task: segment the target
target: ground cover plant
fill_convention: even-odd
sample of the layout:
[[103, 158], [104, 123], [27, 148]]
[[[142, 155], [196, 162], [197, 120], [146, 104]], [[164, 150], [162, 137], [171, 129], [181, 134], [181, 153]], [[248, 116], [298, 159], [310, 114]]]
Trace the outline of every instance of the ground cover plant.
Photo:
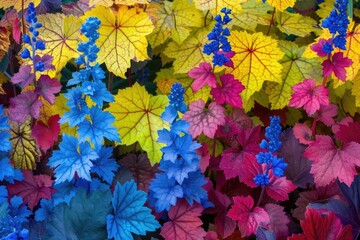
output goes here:
[[0, 0], [0, 239], [108, 239], [123, 240], [140, 239], [199, 240], [232, 239], [347, 240], [360, 238], [360, 47], [359, 2], [349, 0], [236, 0], [64, 0]]

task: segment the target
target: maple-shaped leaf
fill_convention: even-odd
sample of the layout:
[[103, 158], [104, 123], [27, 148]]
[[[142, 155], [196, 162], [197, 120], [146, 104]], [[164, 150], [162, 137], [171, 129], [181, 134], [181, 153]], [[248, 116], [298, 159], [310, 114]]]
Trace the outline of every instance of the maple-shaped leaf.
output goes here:
[[269, 203], [264, 206], [265, 211], [269, 214], [270, 220], [269, 229], [274, 232], [277, 238], [275, 239], [286, 239], [288, 235], [288, 228], [287, 224], [291, 223], [289, 218], [286, 214], [284, 210], [284, 207], [276, 204]]
[[206, 110], [204, 101], [201, 99], [195, 102], [194, 102], [189, 105], [189, 110], [183, 115], [183, 119], [190, 123], [189, 133], [195, 138], [196, 137], [203, 133], [210, 138], [214, 138], [215, 133], [219, 125], [223, 125], [225, 122], [225, 116], [224, 112], [225, 110], [222, 106], [218, 105], [214, 102], [210, 103]]
[[41, 107], [43, 103], [39, 100], [37, 95], [32, 91], [25, 91], [27, 92], [23, 92], [15, 97], [10, 99], [10, 120], [15, 121], [19, 121], [17, 122], [23, 123], [28, 115], [36, 119], [39, 118], [40, 110]]
[[276, 8], [278, 10], [283, 11], [287, 9], [289, 7], [293, 7], [295, 4], [296, 0], [268, 0], [267, 2], [272, 6]]
[[51, 199], [51, 194], [56, 191], [52, 189], [52, 185], [53, 181], [50, 176], [41, 174], [34, 176], [32, 170], [22, 170], [23, 175], [24, 177], [24, 181], [15, 181], [15, 183], [7, 185], [8, 192], [10, 197], [17, 195], [23, 198], [24, 203], [27, 203], [31, 210], [36, 206], [41, 199]]
[[240, 93], [245, 89], [243, 85], [237, 80], [234, 79], [233, 75], [229, 74], [224, 74], [220, 76], [221, 85], [217, 84], [215, 88], [212, 88], [211, 92], [210, 92], [213, 96], [217, 104], [221, 104], [226, 103], [236, 108], [242, 108], [242, 100], [240, 96]]
[[60, 126], [58, 122], [61, 116], [57, 115], [53, 115], [55, 116], [50, 117], [47, 123], [48, 124], [43, 123], [42, 121], [38, 121], [32, 128], [31, 137], [35, 139], [39, 145], [39, 146], [43, 151], [47, 151], [54, 143], [58, 138], [58, 136], [60, 132]]
[[4, 27], [5, 28], [9, 31], [12, 30], [12, 36], [14, 39], [16, 43], [20, 44], [21, 31], [20, 28], [19, 20], [19, 16], [16, 10], [14, 9], [11, 10], [6, 12], [4, 16], [1, 18], [0, 23], [0, 27]]
[[149, 59], [147, 51], [148, 42], [145, 36], [153, 32], [154, 26], [147, 14], [134, 8], [129, 8], [126, 6], [119, 7], [116, 14], [110, 9], [99, 5], [86, 13], [84, 17], [97, 17], [101, 22], [100, 28], [98, 30], [100, 37], [96, 43], [100, 49], [98, 53], [98, 63], [105, 63], [109, 71], [113, 72], [116, 75], [125, 78], [125, 74], [130, 65], [131, 58], [137, 62]]
[[338, 106], [334, 104], [330, 104], [327, 106], [320, 106], [320, 109], [314, 114], [314, 118], [315, 118], [323, 123], [328, 126], [335, 124], [334, 117], [337, 116], [338, 112]]
[[21, 124], [15, 121], [10, 121], [11, 132], [10, 130], [11, 137], [10, 139], [13, 150], [10, 153], [11, 158], [14, 162], [14, 168], [30, 169], [34, 169], [36, 166], [36, 160], [40, 157], [41, 153], [35, 140], [31, 136], [31, 119], [32, 118], [28, 117], [25, 122]]
[[326, 59], [322, 64], [324, 77], [332, 76], [330, 74], [334, 73], [336, 77], [343, 81], [346, 81], [346, 72], [345, 68], [346, 68], [350, 67], [353, 63], [353, 61], [347, 57], [344, 57], [342, 52], [338, 52], [333, 54], [331, 60], [330, 59]]
[[167, 39], [172, 38], [176, 44], [182, 44], [185, 40], [190, 34], [192, 28], [198, 28], [203, 26], [203, 16], [202, 12], [196, 9], [194, 3], [187, 1], [180, 0], [176, 0], [172, 2], [168, 1], [164, 1], [160, 4], [161, 3], [151, 3], [146, 11], [155, 19], [156, 25], [154, 30], [148, 37], [149, 41], [152, 47], [154, 48], [164, 43]]
[[299, 83], [305, 78], [312, 78], [317, 79], [322, 77], [321, 72], [316, 70], [321, 67], [318, 59], [307, 59], [302, 56], [305, 49], [305, 47], [298, 47], [295, 43], [291, 42], [280, 41], [279, 44], [280, 49], [285, 53], [285, 55], [280, 62], [283, 66], [282, 73], [282, 80], [280, 83], [268, 82], [267, 84], [266, 93], [268, 94], [271, 105], [271, 109], [281, 109], [287, 106], [291, 98], [292, 91], [291, 88], [294, 85]]
[[316, 141], [310, 144], [304, 153], [305, 157], [312, 161], [311, 173], [314, 175], [315, 182], [317, 186], [325, 186], [338, 178], [340, 182], [344, 182], [346, 185], [350, 186], [353, 181], [356, 174], [356, 167], [360, 167], [360, 144], [355, 142], [351, 142], [343, 144], [341, 148], [337, 148], [330, 136], [324, 136], [316, 135]]
[[216, 86], [216, 76], [212, 71], [212, 66], [210, 63], [206, 62], [202, 62], [199, 66], [194, 68], [189, 71], [188, 75], [195, 80], [192, 85], [192, 90], [196, 92], [207, 84], [211, 87], [215, 88]]
[[305, 37], [311, 34], [311, 32], [315, 32], [320, 31], [316, 27], [317, 21], [310, 17], [301, 15], [302, 14], [295, 13], [291, 13], [286, 11], [280, 12], [281, 11], [276, 11], [275, 15], [275, 19], [277, 23], [276, 25], [279, 30], [289, 35], [293, 34], [293, 35], [301, 37]]
[[305, 214], [305, 219], [300, 222], [303, 232], [302, 234], [295, 234], [289, 237], [288, 236], [288, 240], [302, 240], [321, 239], [338, 240], [353, 239], [351, 225], [347, 225], [343, 227], [340, 221], [333, 212], [328, 212], [324, 211], [320, 212], [314, 209], [308, 207]]
[[52, 104], [54, 104], [55, 98], [55, 94], [59, 93], [61, 89], [61, 85], [59, 81], [55, 78], [51, 78], [47, 75], [41, 75], [37, 82], [37, 85], [34, 92], [39, 95], [41, 96], [47, 101]]
[[30, 2], [33, 2], [35, 7], [40, 4], [41, 0], [23, 0], [25, 1], [19, 0], [14, 0], [10, 1], [6, 0], [0, 0], [0, 4], [1, 8], [4, 8], [4, 10], [8, 8], [13, 6], [15, 10], [20, 11], [27, 8]]
[[176, 42], [170, 42], [162, 53], [168, 57], [176, 59], [173, 63], [175, 73], [187, 73], [196, 66], [203, 62], [211, 62], [212, 57], [204, 53], [203, 52], [203, 47], [208, 40], [207, 39], [208, 30], [206, 29], [196, 32], [192, 35], [185, 41], [181, 44], [177, 44]]
[[233, 197], [234, 204], [229, 211], [228, 216], [232, 219], [238, 221], [238, 226], [242, 236], [249, 236], [254, 233], [255, 234], [258, 227], [261, 226], [267, 226], [270, 222], [270, 218], [267, 212], [263, 208], [259, 207], [254, 207], [254, 199], [250, 196], [243, 197], [241, 196]]
[[27, 65], [22, 65], [19, 70], [18, 73], [14, 74], [15, 75], [11, 78], [11, 82], [15, 84], [20, 84], [21, 88], [23, 88], [30, 84], [34, 83], [35, 77], [33, 73], [31, 72], [32, 70], [31, 66]]
[[112, 157], [112, 148], [108, 147], [102, 147], [98, 152], [99, 157], [95, 160], [91, 161], [93, 162], [93, 167], [91, 168], [91, 172], [95, 172], [97, 174], [105, 181], [110, 184], [111, 184], [115, 175], [114, 173], [118, 170], [119, 166], [116, 162]]
[[242, 7], [240, 3], [246, 2], [246, 0], [240, 0], [236, 1], [228, 0], [194, 0], [194, 1], [196, 8], [201, 9], [199, 10], [205, 11], [210, 10], [214, 18], [217, 14], [221, 14], [221, 10], [222, 8], [226, 8], [231, 9], [231, 14], [240, 13], [242, 12]]
[[142, 190], [148, 193], [150, 182], [154, 177], [155, 179], [155, 174], [159, 172], [157, 164], [153, 166], [151, 166], [149, 159], [146, 154], [147, 153], [142, 153], [139, 155], [135, 155], [137, 154], [130, 153], [125, 156], [125, 157], [120, 159], [120, 165], [125, 167], [130, 170], [133, 176], [133, 177], [137, 184], [139, 190]]
[[60, 183], [66, 181], [71, 181], [74, 177], [76, 172], [78, 177], [91, 181], [90, 170], [93, 165], [91, 160], [95, 160], [98, 158], [98, 154], [91, 148], [89, 142], [80, 143], [79, 145], [78, 139], [72, 136], [66, 135], [68, 134], [63, 134], [62, 141], [59, 145], [60, 150], [55, 150], [52, 155], [49, 159], [48, 165], [53, 168], [57, 168], [54, 171], [56, 179], [56, 183]]
[[207, 235], [203, 228], [201, 228], [202, 222], [200, 218], [203, 208], [199, 203], [194, 203], [191, 207], [185, 199], [181, 199], [176, 205], [171, 207], [168, 214], [171, 221], [165, 223], [161, 229], [160, 234], [167, 240], [181, 240], [183, 239], [194, 240], [202, 239]]
[[294, 92], [292, 96], [290, 101], [289, 106], [297, 108], [303, 107], [309, 116], [313, 115], [316, 111], [320, 109], [321, 106], [327, 106], [330, 104], [328, 95], [329, 91], [323, 85], [316, 86], [316, 81], [313, 79], [306, 79], [300, 83], [293, 86], [292, 89]]
[[42, 27], [38, 29], [39, 33], [39, 38], [46, 44], [46, 49], [42, 51], [36, 51], [40, 56], [49, 55], [53, 57], [53, 61], [52, 62], [55, 67], [55, 71], [58, 72], [64, 67], [69, 60], [73, 58], [77, 58], [79, 55], [77, 48], [79, 41], [81, 22], [78, 18], [72, 15], [66, 16], [62, 14], [58, 13], [56, 14], [44, 14], [38, 16], [38, 21], [42, 23]]
[[107, 231], [109, 235], [108, 237], [116, 240], [127, 239], [133, 239], [131, 233], [139, 235], [146, 235], [147, 230], [148, 231], [152, 232], [161, 226], [159, 224], [155, 219], [155, 218], [151, 213], [151, 209], [144, 206], [147, 199], [147, 196], [145, 192], [136, 189], [136, 183], [132, 180], [122, 185], [117, 181], [113, 195], [112, 202], [114, 213], [107, 215]]
[[250, 98], [255, 92], [260, 90], [265, 80], [281, 83], [281, 77], [282, 65], [278, 62], [283, 58], [284, 54], [278, 47], [278, 42], [274, 39], [261, 33], [250, 34], [246, 32], [232, 31], [229, 37], [229, 41], [235, 54], [232, 60], [234, 64], [234, 68], [232, 69], [228, 68], [226, 72], [233, 74], [235, 79], [238, 79], [245, 86], [245, 90], [241, 94], [245, 106]]
[[360, 144], [360, 123], [356, 122], [351, 122], [347, 124], [340, 124], [338, 130], [335, 134], [336, 139], [337, 139], [345, 143], [355, 142]]
[[160, 150], [164, 145], [163, 143], [157, 142], [158, 134], [158, 130], [169, 127], [169, 125], [166, 121], [162, 120], [161, 115], [168, 103], [169, 102], [167, 97], [162, 95], [154, 96], [150, 95], [145, 89], [145, 88], [136, 83], [132, 87], [123, 90], [119, 90], [118, 94], [115, 97], [115, 102], [110, 104], [110, 106], [107, 110], [116, 117], [114, 125], [118, 128], [122, 144], [130, 145], [138, 141], [143, 150], [147, 152], [149, 158], [151, 163], [154, 164], [160, 161], [162, 154]]
[[245, 170], [243, 166], [246, 157], [252, 157], [256, 162], [255, 156], [259, 153], [260, 149], [258, 143], [260, 139], [260, 125], [250, 128], [241, 128], [236, 136], [232, 142], [237, 142], [239, 145], [236, 147], [229, 148], [223, 151], [221, 155], [222, 156], [221, 161], [219, 166], [222, 171], [223, 169], [226, 179], [234, 178], [238, 176], [241, 181], [242, 181], [245, 175]]

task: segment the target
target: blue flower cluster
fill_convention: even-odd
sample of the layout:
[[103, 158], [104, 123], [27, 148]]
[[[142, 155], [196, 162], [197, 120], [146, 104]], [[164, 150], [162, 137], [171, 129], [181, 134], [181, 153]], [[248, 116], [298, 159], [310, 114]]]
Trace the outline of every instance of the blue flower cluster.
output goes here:
[[282, 129], [280, 123], [280, 117], [276, 116], [272, 116], [274, 117], [270, 117], [270, 125], [266, 129], [265, 137], [269, 140], [267, 142], [264, 138], [260, 144], [260, 148], [266, 151], [260, 153], [256, 157], [259, 164], [266, 163], [266, 173], [258, 174], [254, 179], [255, 183], [259, 186], [264, 186], [269, 184], [268, 170], [272, 169], [275, 176], [282, 177], [284, 174], [284, 170], [288, 164], [284, 162], [284, 158], [278, 158], [276, 154], [281, 148], [282, 143], [279, 139], [280, 133], [281, 135]]
[[31, 36], [30, 37], [27, 33], [23, 35], [23, 42], [31, 46], [32, 52], [30, 53], [29, 49], [27, 48], [26, 47], [20, 55], [23, 59], [25, 59], [29, 58], [34, 61], [35, 72], [36, 71], [44, 72], [45, 68], [45, 64], [40, 60], [36, 61], [35, 60], [36, 50], [44, 50], [45, 48], [45, 43], [40, 39], [38, 39], [39, 34], [38, 29], [42, 27], [42, 24], [38, 22], [37, 21], [36, 13], [35, 8], [33, 3], [31, 2], [28, 7], [27, 12], [26, 20], [29, 24], [29, 28], [28, 29], [31, 34]]
[[230, 59], [226, 57], [224, 53], [231, 52], [231, 46], [226, 37], [230, 36], [230, 31], [227, 27], [223, 28], [224, 26], [232, 20], [229, 16], [231, 13], [231, 9], [224, 8], [220, 10], [224, 15], [223, 19], [219, 13], [215, 18], [216, 23], [212, 31], [208, 35], [208, 39], [212, 42], [205, 44], [203, 52], [208, 55], [214, 54], [213, 57], [213, 62], [214, 66], [222, 66], [226, 63], [230, 61]]
[[325, 19], [324, 19], [322, 23], [322, 27], [328, 28], [331, 34], [332, 34], [332, 44], [330, 43], [328, 42], [323, 45], [322, 49], [325, 53], [330, 54], [333, 50], [333, 43], [334, 46], [343, 50], [346, 50], [346, 42], [347, 30], [349, 22], [347, 14], [347, 8], [348, 0], [336, 0], [334, 6], [335, 8], [331, 11], [329, 16]]
[[191, 135], [188, 132], [190, 125], [185, 121], [178, 119], [178, 111], [183, 113], [187, 110], [184, 101], [184, 89], [180, 83], [174, 83], [171, 89], [171, 92], [169, 96], [170, 104], [165, 110], [161, 117], [171, 124], [170, 130], [164, 129], [158, 131], [159, 137], [158, 141], [167, 145], [162, 148], [163, 156], [160, 162], [159, 169], [164, 172], [156, 174], [156, 178], [152, 180], [149, 189], [149, 194], [150, 204], [155, 207], [157, 212], [170, 209], [171, 205], [175, 206], [178, 199], [185, 198], [190, 205], [195, 201], [202, 203], [205, 208], [211, 205], [207, 200], [207, 193], [202, 187], [206, 182], [203, 174], [201, 173], [199, 163], [200, 157], [196, 155], [196, 151], [201, 145], [193, 140]]

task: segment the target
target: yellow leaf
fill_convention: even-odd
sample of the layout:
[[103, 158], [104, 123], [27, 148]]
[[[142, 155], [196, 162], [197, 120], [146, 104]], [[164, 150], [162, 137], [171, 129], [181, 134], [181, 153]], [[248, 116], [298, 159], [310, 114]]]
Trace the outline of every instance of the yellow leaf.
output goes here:
[[194, 3], [191, 3], [187, 0], [174, 0], [173, 2], [165, 1], [161, 4], [155, 3], [151, 3], [146, 11], [155, 19], [156, 26], [153, 32], [148, 36], [149, 42], [154, 49], [156, 47], [164, 43], [167, 39], [172, 38], [178, 45], [182, 44], [189, 35], [193, 27], [197, 28], [203, 26], [204, 23], [203, 14], [202, 12], [196, 9]]
[[67, 16], [57, 13], [59, 14], [47, 14], [38, 16], [38, 21], [42, 23], [44, 26], [38, 29], [39, 33], [39, 37], [45, 42], [46, 48], [45, 50], [40, 52], [39, 55], [48, 54], [54, 56], [53, 63], [55, 67], [55, 72], [53, 76], [63, 68], [69, 60], [73, 58], [77, 58], [79, 54], [77, 50], [77, 46], [79, 42], [80, 29], [81, 23], [77, 17], [71, 15]]
[[15, 168], [28, 169], [32, 170], [36, 168], [36, 161], [41, 155], [40, 151], [35, 140], [31, 138], [31, 118], [27, 117], [26, 121], [21, 124], [15, 121], [10, 121], [10, 127], [11, 131], [10, 132], [11, 136], [10, 140], [12, 145], [13, 150], [10, 151], [10, 156], [14, 163]]
[[147, 49], [148, 43], [145, 36], [151, 33], [154, 27], [148, 15], [143, 12], [137, 12], [136, 8], [129, 8], [126, 6], [121, 6], [116, 15], [109, 9], [103, 6], [98, 6], [85, 14], [85, 18], [92, 16], [98, 17], [101, 23], [99, 30], [100, 37], [96, 43], [100, 50], [98, 54], [98, 63], [105, 63], [109, 71], [113, 72], [116, 75], [125, 78], [126, 69], [130, 67], [130, 60], [141, 61], [148, 59]]
[[115, 2], [115, 4], [128, 5], [144, 4], [148, 4], [150, 0], [115, 0], [90, 0], [89, 3], [89, 7], [100, 5], [108, 7], [111, 7]]
[[293, 7], [295, 4], [296, 0], [267, 0], [269, 1], [265, 1], [267, 2], [278, 10], [283, 11], [287, 9], [289, 7]]
[[165, 128], [169, 129], [169, 124], [161, 119], [161, 115], [169, 102], [167, 96], [162, 95], [152, 96], [141, 86], [136, 82], [132, 87], [121, 90], [118, 93], [115, 97], [115, 102], [111, 103], [107, 111], [114, 115], [116, 120], [114, 125], [118, 128], [122, 144], [130, 145], [138, 141], [143, 150], [146, 151], [149, 158], [152, 164], [159, 162], [162, 156], [162, 152], [160, 150], [164, 145], [164, 144], [157, 142], [158, 136], [158, 130]]
[[195, 5], [197, 9], [204, 11], [210, 10], [213, 16], [215, 16], [220, 13], [221, 9], [225, 7], [232, 10], [232, 14], [237, 13], [241, 13], [242, 8], [240, 3], [246, 2], [246, 0], [194, 0]]
[[355, 97], [355, 101], [356, 107], [360, 107], [360, 76], [359, 72], [353, 80], [352, 93], [352, 95], [356, 96]]
[[233, 50], [236, 54], [232, 59], [234, 63], [234, 70], [228, 69], [227, 72], [234, 75], [235, 79], [239, 79], [241, 83], [245, 86], [245, 90], [241, 94], [244, 105], [247, 105], [250, 98], [254, 93], [262, 88], [264, 81], [272, 81], [280, 83], [281, 79], [282, 65], [278, 62], [283, 58], [284, 54], [279, 48], [276, 40], [261, 33], [250, 34], [245, 32], [232, 31], [229, 40]]
[[89, 3], [89, 7], [100, 5], [106, 6], [107, 7], [111, 7], [113, 4], [114, 3], [113, 0], [90, 0]]
[[286, 107], [290, 101], [292, 92], [291, 87], [307, 78], [320, 79], [322, 75], [320, 70], [321, 66], [319, 61], [317, 58], [311, 59], [303, 58], [302, 55], [306, 47], [299, 48], [295, 43], [290, 42], [280, 41], [279, 44], [280, 49], [286, 54], [280, 62], [283, 66], [282, 75], [282, 81], [279, 83], [268, 82], [267, 86], [266, 91], [269, 96], [270, 101], [271, 105], [271, 109], [280, 109]]
[[230, 24], [234, 24], [234, 26], [239, 26], [244, 29], [248, 30], [255, 31], [255, 29], [258, 24], [263, 25], [269, 25], [271, 20], [272, 16], [270, 12], [274, 10], [273, 9], [269, 4], [261, 2], [259, 2], [255, 0], [249, 0], [246, 2], [241, 4], [243, 9], [241, 14], [232, 14], [233, 19], [230, 23]]
[[319, 8], [316, 12], [317, 15], [322, 19], [324, 19], [328, 17], [330, 13], [334, 8], [334, 6], [335, 0], [325, 0], [323, 3], [319, 4]]
[[206, 29], [199, 32], [197, 36], [196, 35], [189, 38], [182, 44], [180, 45], [174, 42], [170, 42], [164, 52], [164, 54], [171, 58], [174, 58], [175, 60], [173, 64], [175, 73], [188, 73], [193, 67], [197, 66], [202, 62], [211, 62], [212, 57], [207, 55], [203, 53], [203, 47], [208, 40], [207, 35], [208, 31]]
[[[22, 6], [23, 6], [25, 10], [28, 6], [30, 2], [33, 2], [35, 7], [42, 1], [40, 0], [0, 0], [0, 8], [2, 8], [6, 9], [12, 6], [14, 6], [14, 10], [15, 8], [18, 12], [22, 10]], [[21, 2], [24, 1], [24, 3]]]
[[275, 20], [276, 18], [277, 25], [276, 25], [279, 29], [281, 31], [289, 35], [292, 34], [301, 37], [306, 37], [306, 36], [311, 34], [311, 32], [317, 32], [319, 31], [315, 26], [318, 24], [315, 20], [310, 17], [303, 16], [299, 14], [286, 12], [287, 11], [281, 12], [277, 11]]
[[143, 4], [147, 4], [151, 1], [149, 0], [115, 0], [115, 4], [127, 5], [131, 6], [129, 5]]

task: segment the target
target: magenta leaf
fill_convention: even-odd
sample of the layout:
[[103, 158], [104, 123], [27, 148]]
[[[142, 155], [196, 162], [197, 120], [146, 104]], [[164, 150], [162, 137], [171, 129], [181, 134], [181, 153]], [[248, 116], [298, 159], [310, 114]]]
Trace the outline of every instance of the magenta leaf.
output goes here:
[[206, 143], [202, 143], [202, 146], [200, 148], [196, 149], [196, 154], [201, 157], [200, 158], [199, 164], [200, 166], [201, 172], [204, 173], [209, 165], [210, 159], [209, 149], [209, 145]]
[[286, 239], [288, 235], [288, 226], [287, 226], [290, 222], [289, 218], [284, 211], [284, 207], [276, 204], [273, 204], [269, 203], [264, 206], [265, 211], [267, 212], [270, 218], [270, 220], [269, 229], [275, 233], [276, 237], [276, 239]]
[[257, 207], [254, 208], [254, 199], [250, 196], [243, 197], [241, 196], [233, 197], [234, 204], [229, 211], [228, 216], [232, 219], [238, 221], [238, 226], [241, 233], [243, 237], [251, 235], [256, 233], [257, 228], [260, 226], [267, 226], [270, 222], [270, 218], [267, 212], [263, 208]]
[[193, 102], [189, 105], [189, 110], [183, 115], [183, 119], [190, 123], [189, 133], [195, 138], [196, 137], [203, 133], [210, 138], [214, 138], [215, 133], [219, 125], [223, 125], [225, 122], [225, 115], [224, 113], [225, 109], [221, 106], [213, 102], [209, 106], [206, 110], [204, 101], [201, 98], [200, 100]]
[[40, 147], [43, 151], [47, 151], [54, 143], [58, 138], [58, 136], [60, 132], [60, 126], [58, 122], [60, 118], [60, 116], [59, 115], [55, 115], [51, 117], [48, 120], [47, 124], [43, 123], [42, 121], [38, 121], [34, 126], [32, 129], [31, 136], [33, 138], [36, 140]]
[[37, 95], [34, 92], [30, 91], [25, 91], [27, 92], [23, 92], [19, 95], [11, 99], [10, 100], [10, 119], [14, 121], [17, 121], [21, 123], [25, 121], [27, 115], [31, 115], [35, 119], [39, 118], [40, 110], [41, 107], [43, 103], [39, 100]]
[[196, 80], [192, 83], [192, 88], [195, 92], [197, 91], [206, 85], [206, 84], [214, 88], [216, 87], [216, 75], [213, 73], [211, 64], [206, 62], [202, 62], [199, 66], [200, 67], [196, 67], [189, 71], [188, 76]]
[[324, 136], [316, 135], [316, 141], [310, 144], [304, 152], [304, 156], [313, 161], [312, 163], [311, 172], [314, 176], [315, 182], [317, 186], [325, 186], [338, 178], [340, 182], [344, 182], [346, 185], [350, 186], [354, 179], [354, 177], [357, 173], [356, 166], [360, 166], [360, 144], [353, 142], [345, 143], [341, 148], [337, 148], [330, 136]]
[[336, 138], [344, 143], [346, 143], [355, 142], [360, 144], [360, 123], [357, 123], [351, 122], [347, 124], [340, 124], [338, 130], [335, 135]]
[[311, 130], [306, 124], [296, 123], [294, 127], [293, 128], [293, 133], [296, 139], [302, 144], [307, 145], [313, 142], [312, 137], [311, 139], [312, 132]]
[[333, 118], [338, 114], [338, 109], [337, 105], [333, 104], [329, 104], [328, 106], [321, 106], [314, 116], [316, 118], [325, 124], [325, 125], [330, 126], [334, 124], [335, 124], [335, 122]]
[[328, 98], [329, 91], [322, 85], [316, 87], [316, 83], [314, 79], [306, 79], [300, 83], [293, 86], [292, 89], [294, 92], [292, 96], [290, 101], [289, 106], [297, 108], [303, 107], [309, 116], [314, 114], [318, 110], [320, 109], [320, 106], [329, 106], [329, 96]]
[[18, 72], [19, 73], [14, 74], [14, 75], [11, 80], [12, 83], [16, 84], [20, 84], [21, 88], [23, 88], [34, 82], [35, 77], [33, 73], [31, 73], [32, 68], [28, 65], [25, 65], [21, 66]]
[[329, 59], [325, 60], [322, 64], [323, 68], [323, 73], [325, 77], [329, 76], [333, 73], [334, 73], [336, 77], [343, 81], [346, 81], [346, 72], [345, 68], [349, 67], [353, 64], [352, 60], [348, 58], [343, 56], [343, 52], [338, 52], [333, 55], [331, 60]]
[[319, 43], [312, 44], [310, 48], [315, 52], [316, 52], [319, 57], [326, 57], [328, 54], [323, 51], [322, 48], [324, 44], [328, 42], [329, 43], [331, 44], [331, 39], [327, 40], [323, 39], [321, 39], [317, 42]]
[[212, 88], [210, 93], [212, 94], [217, 104], [221, 104], [226, 103], [236, 108], [242, 108], [242, 100], [239, 94], [246, 88], [237, 80], [235, 80], [233, 75], [231, 74], [223, 74], [225, 75], [220, 76], [221, 86], [218, 84], [216, 84], [216, 88]]
[[53, 104], [55, 99], [55, 94], [57, 94], [61, 89], [61, 85], [59, 81], [55, 78], [51, 78], [47, 75], [41, 75], [38, 81], [38, 83], [36, 87], [34, 92], [39, 95], [41, 96], [50, 103]]

